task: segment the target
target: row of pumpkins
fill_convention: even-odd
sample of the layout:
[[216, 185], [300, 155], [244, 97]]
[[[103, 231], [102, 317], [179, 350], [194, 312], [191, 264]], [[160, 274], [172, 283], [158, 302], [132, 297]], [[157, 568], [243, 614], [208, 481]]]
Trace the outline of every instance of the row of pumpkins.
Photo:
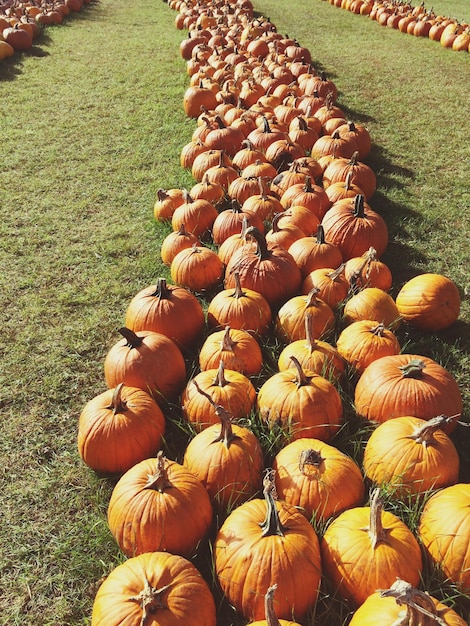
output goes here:
[[427, 37], [433, 41], [439, 42], [443, 47], [458, 51], [470, 51], [470, 25], [447, 16], [436, 14], [433, 9], [426, 9], [423, 2], [416, 6], [402, 0], [327, 0], [330, 4], [350, 11], [356, 14], [366, 15], [371, 19], [376, 20], [380, 25], [400, 30], [401, 32], [420, 37]]
[[40, 36], [43, 27], [51, 25], [60, 25], [66, 17], [81, 10], [83, 6], [89, 4], [92, 0], [29, 0], [25, 1], [17, 0], [1, 0], [0, 5], [0, 61], [14, 55], [16, 51], [23, 51], [31, 49], [34, 43]]
[[[198, 122], [191, 141], [181, 151], [181, 164], [192, 171], [196, 184], [189, 190], [160, 190], [154, 206], [155, 219], [174, 226], [161, 246], [162, 261], [169, 267], [173, 285], [164, 278], [137, 293], [128, 305], [120, 339], [109, 350], [103, 363], [107, 390], [85, 404], [78, 424], [78, 448], [83, 461], [96, 472], [118, 475], [108, 506], [108, 527], [127, 560], [112, 571], [97, 591], [92, 614], [92, 626], [181, 624], [215, 626], [218, 615], [213, 592], [194, 564], [194, 556], [210, 541], [214, 584], [237, 613], [252, 624], [292, 625], [307, 617], [317, 602], [322, 581], [327, 580], [355, 611], [350, 624], [384, 623], [384, 611], [409, 616], [400, 624], [465, 624], [455, 612], [418, 589], [424, 565], [419, 541], [399, 517], [384, 509], [378, 487], [366, 501], [366, 482], [358, 464], [332, 444], [345, 425], [346, 380], [357, 371], [353, 403], [360, 420], [378, 423], [365, 446], [363, 472], [370, 484], [388, 484], [398, 498], [418, 498], [434, 489], [420, 523], [420, 540], [451, 580], [469, 590], [468, 536], [456, 531], [470, 497], [469, 485], [458, 484], [459, 458], [450, 436], [463, 410], [459, 387], [449, 371], [426, 356], [402, 354], [395, 331], [403, 319], [423, 330], [439, 330], [453, 323], [459, 315], [459, 291], [448, 277], [425, 273], [406, 283], [395, 300], [389, 295], [391, 272], [379, 258], [389, 242], [386, 223], [367, 203], [375, 189], [375, 174], [364, 162], [371, 145], [367, 130], [344, 119], [333, 82], [315, 72], [307, 48], [279, 35], [269, 19], [255, 18], [249, 1], [196, 3], [174, 0], [177, 27], [189, 31], [181, 46], [191, 83], [183, 98], [186, 112]], [[173, 420], [179, 419], [189, 433], [181, 463], [164, 455], [165, 437]], [[276, 341], [282, 348], [273, 374], [265, 364]], [[277, 439], [279, 451], [273, 455], [264, 445]], [[314, 527], [326, 527], [321, 542]], [[331, 340], [342, 326], [335, 347]]]

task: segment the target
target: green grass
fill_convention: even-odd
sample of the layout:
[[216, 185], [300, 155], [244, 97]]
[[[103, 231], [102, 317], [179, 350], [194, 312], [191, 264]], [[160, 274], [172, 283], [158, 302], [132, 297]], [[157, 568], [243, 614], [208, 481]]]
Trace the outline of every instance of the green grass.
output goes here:
[[[159, 259], [159, 245], [169, 228], [153, 224], [152, 208], [158, 188], [190, 187], [193, 180], [179, 167], [179, 152], [193, 132], [194, 122], [183, 117], [182, 96], [188, 81], [178, 47], [185, 34], [174, 27], [175, 13], [162, 2], [116, 0], [94, 3], [58, 28], [48, 28], [33, 51], [0, 63], [2, 149], [0, 221], [1, 292], [3, 309], [0, 454], [2, 470], [0, 552], [0, 623], [6, 625], [76, 626], [89, 623], [93, 598], [100, 578], [123, 559], [106, 528], [106, 507], [113, 484], [85, 468], [78, 457], [75, 444], [78, 415], [85, 402], [105, 388], [102, 367], [107, 350], [117, 339], [128, 301], [139, 289], [168, 274]], [[397, 33], [318, 0], [298, 0], [287, 13], [284, 4], [261, 0], [255, 7], [312, 51], [316, 66], [325, 70], [340, 88], [340, 102], [353, 120], [367, 122], [375, 145], [369, 161], [379, 175], [379, 189], [371, 203], [385, 215], [393, 238], [386, 256], [395, 277], [395, 290], [405, 278], [419, 271], [442, 271], [455, 280], [463, 297], [461, 320], [449, 330], [433, 336], [402, 332], [406, 350], [430, 355], [449, 367], [461, 385], [468, 417], [470, 378], [468, 280], [469, 249], [468, 104], [469, 55], [442, 49], [438, 44]], [[361, 428], [348, 405], [349, 424], [338, 440], [341, 446], [359, 458]], [[434, 3], [434, 8], [464, 19], [468, 11], [466, 0]], [[168, 446], [174, 451], [188, 433], [176, 427], [167, 431]], [[460, 426], [455, 437], [463, 459], [469, 456], [468, 434]], [[219, 626], [243, 623], [223, 604]], [[347, 619], [347, 609], [337, 600], [336, 625]], [[264, 432], [268, 459], [274, 453], [277, 443]], [[210, 573], [209, 546], [197, 561]], [[326, 599], [317, 608], [317, 621], [329, 611]], [[462, 480], [470, 480], [468, 461], [463, 464]], [[451, 595], [440, 582], [436, 589]]]

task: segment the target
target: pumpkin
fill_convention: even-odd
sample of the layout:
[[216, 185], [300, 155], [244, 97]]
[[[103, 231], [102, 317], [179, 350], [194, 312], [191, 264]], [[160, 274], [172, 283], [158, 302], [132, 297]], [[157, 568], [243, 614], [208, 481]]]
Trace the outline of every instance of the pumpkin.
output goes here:
[[425, 331], [439, 331], [445, 329], [457, 320], [460, 310], [460, 296], [458, 288], [452, 280], [442, 275], [430, 273], [424, 273], [416, 276], [405, 283], [400, 290], [396, 298], [397, 307], [401, 317], [415, 328]]
[[283, 193], [280, 199], [281, 204], [285, 210], [293, 205], [300, 205], [308, 208], [321, 220], [330, 208], [331, 204], [329, 199], [324, 189], [319, 185], [313, 184], [310, 177], [306, 176], [303, 182], [289, 186]]
[[357, 291], [366, 287], [376, 287], [388, 292], [391, 289], [393, 280], [391, 272], [387, 265], [378, 259], [377, 252], [372, 246], [360, 257], [355, 257], [351, 258], [345, 263], [344, 270], [344, 276], [349, 283], [352, 289]]
[[383, 323], [378, 323], [371, 320], [362, 320], [352, 323], [341, 331], [336, 343], [336, 347], [338, 352], [350, 365], [355, 370], [360, 373], [373, 361], [384, 356], [399, 354], [401, 349], [399, 341], [393, 332], [385, 327]]
[[250, 289], [243, 289], [240, 284], [239, 273], [235, 271], [234, 276], [235, 284], [234, 288], [223, 290], [217, 293], [209, 303], [207, 311], [207, 323], [210, 328], [224, 327], [228, 325], [232, 328], [245, 330], [255, 335], [264, 336], [270, 327], [272, 316], [271, 309], [266, 299], [259, 293]]
[[311, 318], [310, 326], [311, 336], [315, 339], [321, 339], [328, 336], [333, 330], [335, 326], [335, 318], [334, 313], [330, 306], [318, 297], [318, 288], [313, 288], [308, 294], [296, 296], [290, 299], [282, 305], [277, 314], [275, 322], [275, 330], [278, 336], [284, 341], [291, 342], [306, 338], [305, 316], [310, 312]]
[[426, 421], [415, 417], [405, 416], [383, 422], [372, 433], [365, 447], [363, 463], [365, 475], [373, 482], [379, 485], [385, 485], [392, 490], [395, 496], [401, 499], [409, 495], [413, 496], [456, 483], [459, 475], [459, 458], [456, 448], [446, 433], [442, 429], [452, 420], [441, 415]]
[[239, 272], [241, 286], [256, 291], [264, 296], [273, 309], [278, 307], [291, 297], [296, 294], [300, 287], [301, 278], [300, 271], [291, 255], [281, 247], [267, 245], [265, 238], [259, 230], [250, 226], [246, 231], [246, 235], [252, 236], [257, 244], [256, 252], [251, 248], [241, 247], [232, 257], [228, 263], [225, 275], [225, 289], [235, 286], [234, 271]]
[[257, 341], [251, 334], [244, 330], [238, 329], [232, 329], [228, 324], [224, 330], [217, 331], [209, 335], [202, 346], [199, 353], [199, 364], [201, 370], [214, 369], [218, 369], [221, 359], [224, 363], [224, 366], [228, 369], [240, 372], [247, 376], [256, 376], [260, 373], [263, 363], [263, 359], [261, 349]]
[[173, 340], [180, 348], [187, 349], [194, 345], [199, 339], [205, 325], [204, 312], [198, 299], [189, 291], [183, 287], [167, 284], [166, 279], [159, 277], [156, 286], [149, 286], [140, 291], [133, 297], [128, 305], [125, 316], [125, 326], [134, 332], [145, 330], [161, 333]]
[[123, 326], [119, 331], [123, 338], [112, 346], [105, 357], [104, 366], [105, 379], [108, 388], [113, 388], [122, 382], [128, 386], [142, 389], [149, 392], [161, 406], [176, 399], [185, 385], [186, 375], [186, 365], [181, 351], [171, 339], [160, 333], [144, 330], [135, 332]]
[[303, 280], [301, 288], [303, 294], [308, 294], [313, 288], [318, 289], [317, 296], [329, 305], [333, 309], [346, 299], [349, 291], [349, 284], [343, 273], [344, 267], [343, 263], [335, 269], [329, 267], [325, 267], [312, 270]]
[[219, 425], [210, 426], [200, 432], [191, 440], [186, 449], [184, 456], [183, 464], [200, 480], [207, 490], [213, 502], [223, 511], [229, 511], [256, 494], [262, 487], [263, 454], [261, 446], [255, 435], [247, 428], [232, 424], [232, 416], [220, 405], [214, 403], [210, 395], [198, 388], [198, 392], [202, 394], [208, 399], [220, 421]]
[[184, 197], [185, 201], [176, 208], [172, 216], [172, 230], [177, 231], [183, 222], [186, 229], [198, 238], [202, 238], [211, 229], [214, 222], [218, 215], [216, 207], [209, 201], [202, 199], [194, 200], [190, 195], [188, 191]]
[[154, 626], [161, 626], [171, 620], [171, 624], [185, 626], [216, 626], [216, 609], [213, 597], [207, 584], [197, 569], [191, 562], [180, 556], [159, 551], [152, 551], [145, 554], [130, 558], [113, 569], [98, 589], [93, 605], [91, 625], [96, 626], [140, 626], [147, 624]]
[[264, 232], [264, 226], [263, 222], [257, 214], [246, 211], [244, 211], [236, 200], [232, 200], [231, 207], [220, 212], [214, 221], [212, 228], [212, 238], [214, 243], [219, 246], [231, 235], [241, 233], [243, 222], [245, 219], [248, 227], [252, 226], [257, 227], [260, 232]]
[[316, 602], [322, 571], [318, 539], [311, 525], [296, 508], [274, 498], [272, 472], [266, 474], [264, 482], [264, 499], [258, 498], [244, 503], [231, 512], [222, 525], [216, 537], [214, 547], [216, 576], [225, 596], [234, 608], [250, 620], [260, 620], [264, 618], [264, 591], [275, 583], [278, 590], [276, 612], [280, 619], [302, 618]]
[[94, 471], [106, 474], [122, 474], [135, 464], [158, 452], [165, 429], [165, 421], [163, 413], [153, 398], [143, 390], [125, 386], [122, 383], [115, 388], [104, 392], [87, 402], [79, 417], [77, 441], [79, 454], [84, 462]]
[[466, 483], [459, 483], [444, 488], [430, 497], [424, 506], [419, 523], [418, 536], [432, 562], [440, 568], [446, 578], [454, 583], [467, 595], [470, 591], [470, 485]]
[[382, 216], [373, 210], [365, 201], [364, 195], [359, 194], [352, 198], [347, 198], [336, 202], [326, 213], [322, 220], [326, 239], [339, 247], [344, 260], [363, 255], [370, 247], [374, 247], [379, 257], [383, 254], [388, 244], [388, 228]]
[[400, 316], [395, 302], [389, 294], [381, 289], [376, 287], [366, 287], [347, 300], [343, 310], [343, 319], [348, 324], [358, 321], [365, 320], [372, 320], [396, 331], [400, 323]]
[[210, 131], [205, 138], [204, 142], [209, 149], [224, 150], [232, 158], [241, 148], [245, 137], [241, 131], [225, 124], [218, 114], [214, 117], [218, 127]]
[[170, 271], [172, 279], [176, 284], [186, 288], [194, 292], [205, 292], [215, 288], [220, 282], [224, 273], [224, 266], [217, 253], [207, 247], [194, 245], [190, 248], [186, 248], [180, 251], [174, 258], [170, 267]]
[[277, 225], [281, 228], [287, 225], [291, 226], [295, 226], [301, 230], [304, 234], [303, 238], [307, 235], [317, 232], [320, 222], [316, 215], [307, 208], [301, 205], [292, 205], [280, 214]]
[[325, 574], [342, 597], [348, 599], [356, 608], [378, 589], [389, 587], [399, 577], [408, 581], [415, 586], [419, 585], [422, 568], [422, 559], [419, 544], [409, 528], [395, 515], [383, 510], [378, 489], [374, 489], [369, 506], [351, 508], [343, 512], [331, 522], [325, 531], [321, 545], [321, 551]]
[[309, 370], [303, 370], [297, 359], [291, 356], [295, 367], [274, 374], [263, 383], [258, 392], [257, 405], [261, 418], [271, 429], [280, 428], [285, 439], [289, 441], [303, 437], [316, 438], [325, 441], [329, 441], [339, 429], [342, 420], [343, 410], [341, 399], [338, 392], [332, 383], [314, 372]]
[[260, 193], [249, 197], [242, 205], [242, 210], [245, 212], [254, 213], [260, 217], [262, 221], [272, 219], [273, 215], [284, 210], [284, 208], [277, 197], [268, 193], [268, 188], [263, 178], [259, 177], [258, 181], [259, 185]]
[[200, 372], [188, 382], [181, 396], [181, 403], [184, 417], [199, 431], [213, 424], [218, 424], [219, 420], [213, 406], [199, 390], [210, 393], [212, 400], [216, 405], [221, 405], [237, 419], [248, 416], [254, 407], [256, 399], [256, 391], [249, 378], [237, 371], [225, 369], [223, 361], [220, 361], [218, 369], [211, 369]]
[[[444, 367], [428, 357], [409, 354], [400, 354], [382, 357], [369, 364], [359, 378], [355, 391], [355, 407], [358, 415], [371, 421], [381, 423], [393, 418], [410, 415], [427, 420], [439, 415], [458, 416], [462, 414], [462, 397], [456, 381]], [[453, 420], [443, 428], [447, 433], [451, 432], [457, 424]]]
[[147, 459], [135, 465], [123, 475], [115, 485], [109, 502], [107, 519], [110, 530], [117, 543], [126, 556], [130, 557], [147, 552], [166, 551], [183, 556], [191, 556], [199, 543], [207, 534], [212, 522], [212, 507], [208, 493], [200, 481], [188, 470], [176, 462], [167, 460], [161, 450], [157, 457]]
[[176, 189], [171, 189], [165, 190], [161, 188], [157, 191], [157, 198], [154, 205], [154, 216], [157, 221], [171, 221], [176, 208], [185, 202], [184, 190]]
[[197, 85], [188, 87], [185, 92], [183, 98], [183, 106], [185, 114], [189, 117], [193, 118], [197, 118], [203, 109], [207, 109], [209, 110], [214, 109], [217, 105], [216, 96], [212, 90], [203, 86], [202, 81]]
[[293, 341], [283, 348], [279, 356], [278, 363], [279, 372], [295, 366], [290, 357], [294, 355], [303, 368], [314, 372], [333, 382], [338, 381], [344, 373], [345, 369], [345, 362], [337, 349], [330, 344], [324, 341], [315, 338], [314, 333], [314, 317], [310, 311], [305, 314], [305, 330], [306, 338]]
[[399, 624], [403, 626], [434, 626], [438, 623], [442, 626], [465, 626], [466, 622], [452, 609], [431, 596], [426, 592], [420, 591], [404, 580], [399, 578], [387, 589], [382, 589], [370, 595], [354, 613], [348, 626], [375, 626], [379, 623], [383, 626], [393, 626]]
[[273, 468], [276, 472], [275, 481], [278, 497], [288, 503], [298, 507], [307, 519], [325, 522], [331, 517], [346, 509], [358, 506], [363, 502], [365, 489], [361, 471], [355, 462], [348, 456], [329, 444], [317, 439], [301, 438], [290, 443], [280, 450], [274, 459]]
[[377, 186], [377, 180], [374, 171], [367, 165], [358, 159], [358, 155], [354, 154], [350, 160], [343, 158], [332, 159], [324, 170], [322, 182], [325, 189], [337, 182], [345, 181], [349, 173], [350, 175], [350, 182], [358, 186], [361, 190], [367, 200], [369, 200], [375, 191]]
[[309, 236], [299, 239], [290, 246], [289, 252], [293, 257], [300, 269], [303, 279], [311, 272], [317, 269], [339, 267], [343, 261], [343, 256], [338, 246], [325, 240], [324, 227], [319, 223], [315, 236]]
[[297, 240], [305, 237], [305, 232], [297, 226], [287, 223], [283, 225], [279, 225], [280, 219], [284, 216], [284, 212], [275, 214], [272, 219], [271, 228], [266, 234], [266, 242], [270, 245], [276, 245], [281, 247], [288, 251], [289, 247]]

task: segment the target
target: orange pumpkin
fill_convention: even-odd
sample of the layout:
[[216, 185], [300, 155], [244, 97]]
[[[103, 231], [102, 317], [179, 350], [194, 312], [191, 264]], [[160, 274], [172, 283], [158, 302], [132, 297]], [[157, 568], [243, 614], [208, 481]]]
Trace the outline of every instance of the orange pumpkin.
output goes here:
[[336, 346], [339, 354], [357, 371], [362, 372], [373, 361], [384, 356], [399, 354], [401, 349], [398, 339], [393, 332], [385, 327], [383, 323], [378, 323], [371, 320], [361, 320], [352, 323], [342, 330], [337, 340]]

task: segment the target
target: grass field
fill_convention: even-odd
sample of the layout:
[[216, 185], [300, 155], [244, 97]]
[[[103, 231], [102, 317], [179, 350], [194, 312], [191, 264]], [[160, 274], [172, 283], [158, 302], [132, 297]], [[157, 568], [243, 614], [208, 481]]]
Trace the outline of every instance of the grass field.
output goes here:
[[[48, 28], [32, 52], [0, 62], [2, 161], [0, 165], [0, 286], [4, 320], [0, 343], [2, 358], [0, 397], [1, 416], [0, 453], [2, 472], [0, 499], [0, 623], [4, 625], [76, 626], [90, 623], [91, 607], [99, 580], [123, 559], [107, 529], [106, 510], [112, 484], [84, 467], [76, 451], [77, 420], [84, 403], [105, 389], [102, 367], [106, 352], [117, 339], [128, 301], [138, 290], [169, 274], [160, 262], [159, 245], [169, 228], [154, 225], [152, 209], [158, 188], [191, 187], [191, 176], [179, 166], [180, 149], [190, 138], [195, 124], [183, 116], [182, 99], [188, 80], [178, 46], [185, 34], [174, 27], [175, 14], [165, 3], [148, 0], [99, 0], [58, 28]], [[341, 104], [354, 121], [366, 122], [375, 144], [369, 162], [378, 175], [379, 187], [371, 202], [386, 218], [392, 241], [384, 258], [393, 270], [395, 289], [408, 277], [420, 271], [443, 272], [456, 282], [463, 298], [460, 321], [440, 335], [407, 334], [401, 338], [408, 352], [430, 355], [450, 369], [462, 388], [467, 422], [469, 413], [470, 347], [469, 267], [470, 145], [468, 134], [468, 87], [470, 76], [470, 55], [442, 49], [437, 43], [397, 33], [320, 0], [301, 0], [290, 4], [261, 0], [254, 5], [259, 12], [270, 17], [280, 32], [293, 36], [312, 51], [315, 66], [326, 71], [339, 87]], [[470, 481], [468, 430], [459, 426], [454, 436], [462, 458], [461, 481]], [[467, 0], [435, 1], [433, 9], [469, 21]], [[468, 617], [468, 603], [456, 592], [459, 610]], [[450, 596], [451, 591], [434, 580], [436, 591]], [[219, 626], [229, 626], [230, 619], [222, 609]]]

